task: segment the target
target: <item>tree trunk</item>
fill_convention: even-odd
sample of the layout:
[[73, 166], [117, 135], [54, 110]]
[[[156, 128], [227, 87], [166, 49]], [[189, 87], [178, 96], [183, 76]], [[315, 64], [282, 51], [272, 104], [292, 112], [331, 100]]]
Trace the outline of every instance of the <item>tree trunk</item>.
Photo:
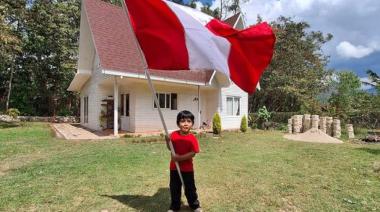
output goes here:
[[6, 112], [9, 108], [9, 104], [11, 92], [12, 85], [13, 75], [13, 66], [12, 64], [10, 71], [11, 71], [11, 75], [10, 77], [8, 91], [6, 103], [6, 108], [5, 106]]
[[221, 0], [220, 14], [220, 20], [223, 20], [222, 14], [223, 8], [222, 10], [223, 6], [223, 0]]

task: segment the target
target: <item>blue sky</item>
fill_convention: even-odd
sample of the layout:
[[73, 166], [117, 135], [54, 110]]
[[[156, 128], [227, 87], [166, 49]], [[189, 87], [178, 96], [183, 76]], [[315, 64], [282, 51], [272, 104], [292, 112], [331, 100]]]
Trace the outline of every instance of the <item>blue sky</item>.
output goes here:
[[[207, 3], [211, 5], [214, 0], [199, 0], [203, 3], [206, 4]], [[188, 2], [191, 0], [184, 0], [184, 2]]]
[[[333, 40], [324, 45], [324, 53], [331, 56], [330, 60], [329, 67], [339, 70], [351, 70], [357, 73], [359, 77], [363, 78], [367, 77], [366, 70], [371, 69], [380, 75], [380, 25], [377, 21], [380, 13], [380, 0], [364, 0], [360, 1], [354, 0], [250, 0], [242, 5], [242, 9], [247, 24], [254, 24], [259, 13], [268, 22], [275, 20], [281, 15], [292, 18], [298, 21], [307, 21], [311, 26], [311, 30], [334, 34]], [[220, 5], [220, 0], [201, 0], [202, 3], [208, 3], [212, 4], [214, 8]]]

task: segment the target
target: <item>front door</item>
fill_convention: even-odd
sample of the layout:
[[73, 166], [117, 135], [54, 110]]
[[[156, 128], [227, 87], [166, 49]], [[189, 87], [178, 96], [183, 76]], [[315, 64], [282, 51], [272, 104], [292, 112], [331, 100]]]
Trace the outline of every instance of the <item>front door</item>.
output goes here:
[[126, 131], [130, 131], [130, 109], [129, 111], [130, 105], [130, 97], [129, 93], [124, 93], [126, 94], [121, 94], [120, 99], [120, 109], [121, 125], [121, 129]]

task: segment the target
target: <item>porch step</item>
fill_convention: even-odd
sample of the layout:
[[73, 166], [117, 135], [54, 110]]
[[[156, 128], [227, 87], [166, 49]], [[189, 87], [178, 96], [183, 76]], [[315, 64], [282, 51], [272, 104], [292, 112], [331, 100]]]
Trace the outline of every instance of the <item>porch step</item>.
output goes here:
[[114, 139], [118, 137], [112, 136], [100, 136], [90, 131], [80, 127], [81, 126], [75, 126], [70, 124], [64, 123], [58, 123], [60, 124], [53, 123], [55, 124], [51, 124], [51, 126], [57, 137], [66, 139], [67, 140], [88, 140], [109, 139]]

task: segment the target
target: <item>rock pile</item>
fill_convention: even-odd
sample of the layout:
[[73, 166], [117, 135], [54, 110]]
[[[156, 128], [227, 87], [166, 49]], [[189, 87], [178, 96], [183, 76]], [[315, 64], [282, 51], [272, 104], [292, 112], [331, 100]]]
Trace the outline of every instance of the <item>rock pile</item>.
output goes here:
[[[297, 134], [304, 133], [310, 130], [314, 132], [319, 130], [329, 136], [340, 139], [341, 135], [341, 120], [331, 117], [324, 117], [326, 116], [321, 117], [318, 115], [303, 114], [305, 115], [295, 115], [288, 119], [288, 134]], [[348, 134], [350, 139], [354, 139], [354, 130], [352, 124], [348, 124], [347, 127]]]
[[0, 115], [0, 122], [12, 123], [20, 121], [19, 119], [14, 119], [13, 117], [6, 115]]

